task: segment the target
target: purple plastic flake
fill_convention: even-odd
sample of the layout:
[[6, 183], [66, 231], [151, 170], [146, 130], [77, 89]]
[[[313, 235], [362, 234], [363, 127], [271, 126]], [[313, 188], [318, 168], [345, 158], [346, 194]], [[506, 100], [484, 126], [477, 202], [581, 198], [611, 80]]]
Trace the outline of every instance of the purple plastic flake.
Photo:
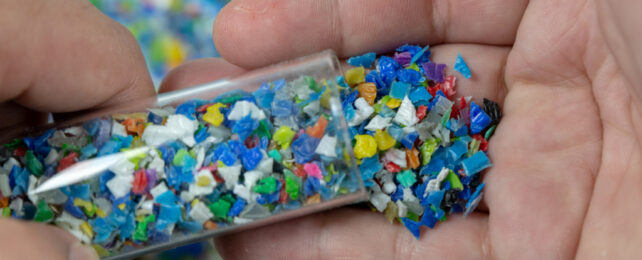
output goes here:
[[396, 61], [404, 67], [404, 68], [409, 66], [411, 63], [412, 55], [408, 52], [402, 52], [400, 53], [395, 53], [394, 56], [395, 61]]
[[427, 62], [422, 64], [425, 73], [427, 78], [437, 83], [440, 83], [444, 81], [444, 71], [447, 65], [443, 64], [439, 64], [430, 62]]

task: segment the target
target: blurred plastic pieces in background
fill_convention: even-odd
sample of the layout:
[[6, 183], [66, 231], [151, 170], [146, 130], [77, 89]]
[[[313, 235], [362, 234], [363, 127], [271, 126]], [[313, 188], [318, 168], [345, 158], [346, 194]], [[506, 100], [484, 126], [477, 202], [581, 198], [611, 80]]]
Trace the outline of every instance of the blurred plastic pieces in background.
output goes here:
[[100, 10], [113, 19], [127, 27], [139, 42], [149, 68], [154, 83], [157, 87], [168, 71], [188, 60], [209, 57], [220, 57], [213, 44], [212, 27], [215, 16], [229, 0], [88, 0]]

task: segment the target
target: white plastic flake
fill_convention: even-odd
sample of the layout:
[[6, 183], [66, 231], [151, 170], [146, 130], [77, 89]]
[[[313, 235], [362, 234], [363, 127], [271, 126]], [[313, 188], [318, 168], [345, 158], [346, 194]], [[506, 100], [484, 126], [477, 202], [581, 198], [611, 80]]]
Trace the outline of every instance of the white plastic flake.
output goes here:
[[32, 194], [31, 191], [33, 191], [36, 187], [37, 181], [38, 183], [38, 178], [37, 178], [33, 175], [29, 175], [28, 192], [28, 197], [33, 203], [37, 203], [38, 201], [38, 195], [36, 194]]
[[391, 201], [391, 200], [390, 196], [385, 194], [381, 192], [377, 192], [373, 194], [372, 194], [370, 198], [370, 201], [375, 207], [379, 212], [383, 212], [387, 206], [387, 203]]
[[244, 185], [249, 189], [253, 188], [253, 186], [257, 183], [259, 179], [263, 178], [266, 174], [265, 173], [261, 171], [253, 170], [254, 171], [249, 171], [244, 173]]
[[[206, 169], [202, 169], [204, 170], [199, 171], [194, 178], [195, 181], [189, 185], [189, 191], [192, 196], [198, 196], [211, 194], [218, 183], [214, 179], [211, 172]], [[199, 179], [203, 179], [203, 178], [207, 180], [205, 185], [199, 184]], [[192, 197], [185, 201], [189, 201], [194, 198]]]
[[357, 99], [354, 103], [354, 104], [356, 108], [355, 112], [355, 116], [350, 120], [349, 125], [351, 126], [355, 126], [360, 124], [365, 120], [374, 112], [374, 108], [371, 107], [363, 97]]
[[214, 216], [210, 211], [208, 207], [202, 202], [197, 202], [192, 208], [189, 213], [189, 216], [194, 220], [202, 224], [208, 220], [214, 217]]
[[4, 174], [0, 174], [0, 193], [1, 193], [3, 197], [10, 197], [12, 192], [9, 184], [9, 180], [8, 175]]
[[240, 164], [236, 164], [236, 165], [220, 168], [219, 167], [218, 172], [225, 181], [225, 186], [227, 189], [231, 189], [237, 184], [240, 173], [242, 167]]
[[57, 149], [51, 149], [44, 161], [45, 166], [46, 165], [50, 165], [53, 164], [53, 163], [58, 161], [59, 154], [58, 153], [56, 150]]
[[329, 157], [336, 157], [336, 147], [337, 141], [336, 137], [333, 137], [326, 134], [322, 138], [317, 147], [315, 151], [315, 153]]
[[395, 203], [397, 204], [398, 212], [398, 217], [403, 218], [407, 216], [408, 208], [404, 202], [400, 200], [399, 200]]
[[205, 155], [205, 150], [202, 146], [198, 148], [196, 152], [196, 164], [195, 169], [200, 169], [202, 166], [204, 161]]
[[192, 147], [195, 142], [192, 136], [198, 127], [198, 123], [196, 120], [192, 120], [181, 114], [176, 114], [168, 117], [165, 125], [151, 125], [146, 128], [143, 134], [142, 138], [147, 145], [158, 146], [166, 142], [180, 139], [184, 142], [190, 142], [185, 144]]
[[124, 196], [128, 194], [132, 187], [132, 181], [134, 180], [134, 176], [132, 175], [116, 175], [116, 176], [111, 179], [111, 180], [107, 182], [107, 186], [116, 199]]
[[406, 154], [403, 150], [392, 148], [387, 151], [384, 156], [384, 160], [387, 162], [392, 162], [399, 166], [399, 167], [403, 168], [407, 167]]
[[437, 177], [434, 179], [430, 180], [426, 186], [425, 193], [427, 195], [435, 191], [439, 191], [440, 189], [441, 182], [446, 178], [449, 172], [449, 168], [444, 167], [439, 173]]
[[252, 194], [249, 188], [244, 185], [236, 184], [233, 190], [233, 192], [234, 194], [243, 199], [247, 201], [252, 201], [251, 196], [252, 198], [251, 194]]
[[253, 103], [245, 100], [237, 101], [229, 114], [228, 117], [229, 120], [235, 120], [233, 121], [239, 120], [244, 117], [251, 113], [251, 118], [255, 120], [262, 120], [266, 118], [265, 113]]
[[273, 171], [274, 159], [270, 157], [268, 157], [264, 155], [263, 159], [256, 168], [255, 170], [261, 171], [262, 172], [266, 174], [272, 173]]
[[83, 222], [83, 220], [78, 219], [74, 217], [70, 214], [65, 211], [63, 211], [61, 215], [54, 220], [55, 224], [69, 230], [79, 229], [79, 227]]
[[168, 189], [165, 183], [163, 182], [161, 182], [150, 190], [150, 194], [155, 198], [160, 195], [166, 192]]
[[405, 126], [414, 126], [418, 121], [418, 119], [416, 115], [416, 111], [414, 106], [407, 96], [405, 96], [394, 118], [394, 121]]
[[310, 116], [313, 116], [318, 114], [320, 110], [320, 103], [319, 101], [315, 101], [308, 104], [308, 105], [303, 108], [303, 112]]
[[414, 194], [410, 188], [404, 188], [403, 191], [403, 201], [411, 212], [418, 214], [419, 214], [423, 213], [424, 209], [419, 200]]
[[371, 131], [376, 131], [376, 130], [385, 128], [391, 125], [390, 123], [392, 119], [391, 117], [383, 117], [377, 114], [374, 118], [370, 120], [370, 122], [366, 125], [365, 129]]
[[110, 165], [109, 170], [118, 176], [121, 175], [132, 175], [136, 166], [131, 162], [127, 159], [122, 159], [111, 166]]
[[[15, 158], [11, 157], [4, 163], [3, 168], [9, 172], [13, 169], [14, 166], [20, 166], [20, 164]], [[52, 150], [54, 150], [53, 148]]]
[[[163, 178], [158, 178], [160, 179], [164, 179], [164, 172], [165, 163], [158, 155], [154, 156], [152, 160], [147, 167], [147, 169], [153, 169], [156, 171], [157, 175], [157, 177], [161, 177], [162, 176]], [[155, 151], [152, 152], [156, 153]]]
[[125, 137], [127, 136], [127, 134], [125, 126], [121, 124], [114, 120], [112, 120], [112, 128], [111, 132], [112, 136], [115, 135], [117, 135]]

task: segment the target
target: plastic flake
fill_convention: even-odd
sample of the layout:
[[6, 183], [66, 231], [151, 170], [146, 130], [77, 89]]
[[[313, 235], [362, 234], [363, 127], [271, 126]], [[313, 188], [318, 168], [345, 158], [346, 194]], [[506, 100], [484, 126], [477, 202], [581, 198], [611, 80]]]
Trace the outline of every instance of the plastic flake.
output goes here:
[[453, 65], [454, 70], [455, 70], [461, 73], [465, 78], [469, 78], [471, 77], [471, 73], [470, 69], [464, 60], [461, 54], [459, 52], [456, 58], [454, 66]]

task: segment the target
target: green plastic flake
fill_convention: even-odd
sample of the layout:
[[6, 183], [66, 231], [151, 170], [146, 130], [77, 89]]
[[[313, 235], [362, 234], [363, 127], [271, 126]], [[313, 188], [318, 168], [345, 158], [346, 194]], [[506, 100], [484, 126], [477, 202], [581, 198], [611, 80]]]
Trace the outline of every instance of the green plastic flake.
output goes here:
[[446, 127], [446, 125], [450, 117], [452, 109], [452, 107], [449, 107], [445, 114], [443, 116], [441, 120], [441, 125], [442, 127]]
[[256, 130], [254, 130], [253, 134], [257, 135], [260, 138], [267, 137], [268, 139], [271, 138], [270, 129], [268, 126], [268, 123], [267, 125], [266, 120], [261, 120], [259, 123], [259, 125]]
[[219, 219], [223, 219], [227, 217], [228, 211], [230, 210], [232, 203], [228, 201], [224, 198], [220, 198], [215, 202], [208, 205], [209, 210], [210, 209], [211, 213], [215, 215], [215, 217]]
[[240, 95], [231, 95], [226, 97], [225, 97], [218, 101], [218, 102], [226, 104], [230, 104], [242, 99], [244, 97]]
[[157, 219], [156, 218], [154, 214], [151, 214], [144, 218], [137, 225], [133, 235], [133, 239], [139, 241], [147, 241], [148, 236], [147, 235], [147, 231], [148, 223], [153, 222]]
[[429, 163], [432, 155], [434, 153], [438, 146], [441, 141], [440, 139], [436, 138], [432, 138], [427, 140], [421, 145], [420, 149], [422, 157], [422, 164], [425, 165]]
[[272, 158], [277, 162], [281, 162], [282, 158], [282, 156], [277, 149], [273, 149], [268, 152], [268, 155]]
[[410, 170], [406, 170], [396, 175], [396, 178], [399, 183], [404, 187], [406, 188], [410, 188], [415, 182], [416, 184], [416, 176], [414, 172]]
[[73, 202], [74, 206], [82, 207], [82, 208], [84, 212], [88, 217], [93, 218], [96, 212], [97, 208], [95, 205], [90, 202], [83, 200], [79, 198], [75, 198]]
[[451, 184], [451, 188], [454, 189], [459, 190], [463, 190], [463, 186], [458, 176], [451, 170], [448, 174], [446, 178], [447, 181]]
[[10, 217], [11, 215], [11, 209], [8, 207], [4, 207], [6, 208], [3, 208], [2, 212], [2, 216], [5, 217]]
[[37, 205], [37, 211], [34, 217], [34, 221], [39, 222], [47, 222], [53, 219], [54, 215], [53, 211], [51, 210], [44, 200], [39, 200], [39, 201]]
[[469, 150], [467, 156], [469, 157], [476, 153], [479, 149], [481, 143], [482, 142], [476, 139], [472, 139], [469, 145]]
[[285, 184], [286, 192], [293, 200], [297, 200], [299, 196], [300, 191], [300, 187], [302, 183], [302, 182], [301, 178], [297, 176], [290, 171], [286, 169], [284, 170], [285, 180]]
[[385, 95], [387, 96], [383, 96], [377, 103], [373, 105], [373, 107], [375, 111], [375, 113], [380, 113], [383, 107], [391, 98], [389, 95]]
[[385, 210], [384, 209], [385, 218], [392, 224], [394, 220], [398, 215], [398, 208], [395, 202], [389, 201]]
[[308, 76], [304, 76], [304, 80], [310, 89], [317, 93], [319, 93], [322, 89], [322, 87], [317, 84], [316, 80], [312, 77]]
[[[418, 220], [419, 222], [419, 216], [413, 212], [409, 210], [407, 213], [406, 218], [410, 219], [417, 222]], [[399, 222], [401, 222], [400, 220]]]
[[26, 153], [25, 158], [27, 167], [32, 174], [38, 177], [42, 175], [44, 171], [44, 167], [43, 165], [34, 154], [33, 151], [29, 150]]
[[25, 147], [25, 145], [22, 139], [16, 138], [12, 141], [12, 142], [4, 144], [4, 147], [8, 149], [14, 149], [22, 147]]
[[406, 69], [410, 69], [420, 72], [420, 70], [417, 64], [413, 63], [411, 65], [406, 68]]
[[173, 165], [178, 166], [182, 165], [185, 156], [190, 156], [187, 150], [183, 148], [182, 148], [178, 150], [173, 159]]
[[91, 244], [91, 245], [98, 255], [100, 257], [106, 257], [111, 255], [109, 251], [103, 247], [97, 244]]
[[[438, 220], [442, 222], [445, 221], [446, 221], [447, 217], [446, 218], [446, 214], [442, 214], [444, 215]], [[436, 213], [438, 211], [436, 207], [432, 205], [430, 205], [431, 210]]]
[[296, 132], [292, 130], [289, 126], [284, 125], [279, 128], [274, 134], [273, 140], [275, 141], [285, 149], [289, 148], [290, 145], [296, 133]]
[[497, 125], [494, 125], [490, 127], [486, 132], [484, 137], [486, 140], [490, 140], [489, 139], [493, 134], [495, 130]]
[[270, 176], [259, 181], [255, 187], [254, 185], [254, 191], [258, 193], [265, 194], [269, 194], [273, 193], [276, 189], [276, 180], [274, 177]]

